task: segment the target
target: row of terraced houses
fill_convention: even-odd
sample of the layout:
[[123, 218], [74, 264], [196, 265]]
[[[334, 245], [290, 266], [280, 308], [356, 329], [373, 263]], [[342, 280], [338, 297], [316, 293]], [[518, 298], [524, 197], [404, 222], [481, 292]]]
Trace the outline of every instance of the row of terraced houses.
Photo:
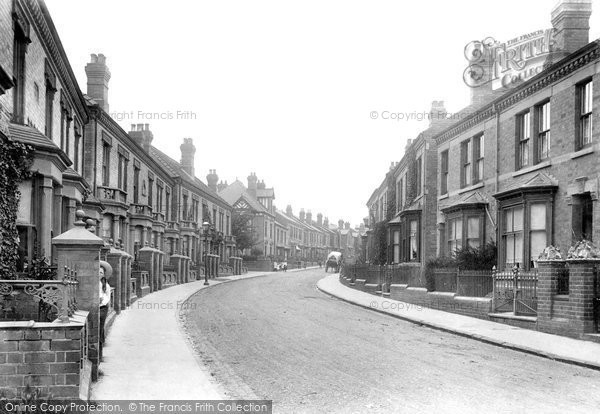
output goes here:
[[[354, 229], [344, 222], [333, 225], [319, 213], [313, 221], [312, 213], [302, 211], [297, 218], [289, 205], [285, 212], [275, 209], [274, 190], [259, 182], [254, 173], [248, 178], [248, 187], [237, 181], [230, 185], [219, 183], [215, 170], [209, 170], [205, 183], [195, 175], [195, 144], [187, 137], [180, 143], [181, 159], [175, 160], [153, 145], [153, 134], [148, 124], [133, 124], [127, 132], [109, 114], [109, 83], [111, 76], [104, 54], [93, 54], [86, 66], [87, 92], [82, 94], [44, 0], [9, 0], [0, 2], [0, 140], [28, 144], [33, 148], [32, 177], [19, 184], [20, 199], [15, 223], [18, 234], [17, 281], [0, 274], [1, 305], [0, 310], [0, 394], [8, 398], [23, 396], [30, 386], [41, 387], [42, 394], [60, 398], [88, 397], [90, 381], [96, 380], [101, 353], [99, 338], [99, 260], [105, 260], [113, 269], [108, 281], [112, 288], [108, 321], [146, 294], [174, 285], [226, 272], [235, 274], [242, 271], [241, 260], [238, 251], [232, 229], [234, 214], [249, 213], [255, 246], [263, 257], [303, 261], [322, 261], [329, 250], [341, 250], [349, 259], [356, 256], [362, 229]], [[32, 267], [38, 269], [43, 258], [56, 273], [53, 281], [32, 282]]]
[[[436, 287], [427, 282], [425, 265], [429, 260], [451, 255], [462, 247], [478, 248], [491, 241], [497, 245], [496, 283], [487, 289], [478, 295], [485, 297], [459, 302], [447, 299], [448, 295], [434, 296], [441, 308], [527, 327], [578, 336], [597, 332], [600, 316], [593, 300], [600, 300], [600, 278], [596, 276], [583, 282], [574, 275], [575, 264], [567, 265], [571, 272], [554, 272], [551, 283], [542, 278], [542, 254], [547, 246], [557, 246], [564, 260], [570, 248], [581, 240], [600, 242], [600, 207], [598, 203], [600, 172], [600, 117], [600, 41], [589, 42], [590, 0], [562, 0], [551, 12], [554, 43], [543, 67], [537, 75], [510, 88], [493, 89], [491, 81], [471, 90], [471, 104], [456, 114], [448, 114], [442, 101], [433, 101], [428, 128], [408, 142], [401, 160], [392, 164], [378, 188], [373, 191], [367, 203], [371, 228], [383, 222], [387, 229], [387, 262], [403, 270], [397, 280], [365, 280], [347, 275], [349, 285], [388, 294], [407, 301], [433, 304], [432, 290], [452, 293], [456, 296], [476, 296], [460, 289], [466, 275], [457, 270], [436, 275]], [[370, 229], [366, 261], [374, 260], [374, 234]], [[521, 286], [521, 278], [531, 277], [529, 287]], [[594, 250], [585, 257], [594, 257], [598, 252]]]

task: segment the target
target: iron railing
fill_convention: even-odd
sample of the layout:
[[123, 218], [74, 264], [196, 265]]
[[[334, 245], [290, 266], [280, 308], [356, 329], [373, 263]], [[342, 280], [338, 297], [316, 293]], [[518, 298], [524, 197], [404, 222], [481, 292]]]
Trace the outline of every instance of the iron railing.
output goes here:
[[69, 322], [69, 319], [77, 309], [76, 293], [78, 284], [77, 276], [77, 272], [65, 265], [61, 280], [33, 280], [29, 279], [11, 280], [0, 280], [0, 296], [6, 296], [11, 295], [17, 290], [21, 290], [27, 294], [38, 299], [55, 311], [60, 322]]
[[536, 268], [530, 271], [521, 271], [516, 265], [512, 270], [499, 272], [493, 269], [493, 310], [496, 312], [511, 312], [516, 315], [533, 316], [537, 316], [537, 286], [538, 276]]

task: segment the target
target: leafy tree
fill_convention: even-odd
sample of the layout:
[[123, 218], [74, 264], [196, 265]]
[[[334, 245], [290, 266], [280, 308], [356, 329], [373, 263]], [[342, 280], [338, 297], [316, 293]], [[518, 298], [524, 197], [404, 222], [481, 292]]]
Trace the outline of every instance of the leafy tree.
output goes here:
[[388, 239], [388, 235], [387, 237], [388, 230], [385, 222], [380, 222], [374, 225], [373, 234], [373, 253], [371, 258], [372, 264], [387, 264]]
[[250, 249], [256, 244], [256, 237], [252, 223], [252, 216], [249, 212], [234, 210], [232, 216], [232, 235], [236, 237], [237, 250], [243, 250]]

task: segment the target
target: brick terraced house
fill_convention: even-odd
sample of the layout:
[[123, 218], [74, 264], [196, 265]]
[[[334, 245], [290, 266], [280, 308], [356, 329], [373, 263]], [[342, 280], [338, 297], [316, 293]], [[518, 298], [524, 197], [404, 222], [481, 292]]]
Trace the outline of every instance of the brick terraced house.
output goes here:
[[[174, 160], [152, 145], [153, 134], [147, 124], [134, 125], [127, 133], [109, 116], [108, 85], [111, 76], [104, 54], [93, 54], [85, 69], [87, 77], [87, 96], [81, 92], [45, 3], [41, 0], [0, 1], [0, 133], [4, 140], [24, 143], [33, 147], [32, 178], [19, 184], [20, 198], [16, 221], [19, 238], [17, 276], [29, 277], [33, 262], [44, 259], [63, 281], [62, 298], [57, 297], [56, 280], [32, 285], [28, 282], [1, 281], [3, 292], [13, 292], [2, 304], [0, 338], [1, 360], [8, 363], [0, 374], [0, 394], [12, 398], [22, 396], [28, 386], [41, 386], [42, 395], [50, 394], [59, 398], [88, 398], [90, 381], [97, 379], [101, 350], [99, 339], [99, 276], [100, 258], [112, 265], [109, 320], [143, 295], [179, 283], [190, 281], [200, 277], [205, 250], [209, 249], [211, 263], [225, 271], [235, 250], [235, 240], [231, 234], [231, 205], [218, 195], [214, 170], [207, 176], [208, 186], [194, 175], [194, 144], [190, 138], [183, 139], [181, 163]], [[208, 222], [211, 230], [205, 236], [203, 222]], [[60, 317], [61, 325], [51, 322]]]
[[[471, 90], [471, 104], [453, 116], [435, 122], [408, 145], [400, 162], [392, 166], [367, 203], [372, 225], [386, 221], [388, 232], [388, 263], [393, 265], [391, 285], [383, 279], [367, 280], [348, 277], [345, 281], [360, 288], [378, 289], [404, 301], [444, 306], [451, 311], [544, 331], [597, 340], [600, 313], [593, 302], [600, 300], [597, 270], [593, 249], [586, 241], [598, 244], [600, 240], [600, 208], [598, 204], [600, 133], [598, 115], [600, 72], [600, 40], [589, 42], [590, 0], [562, 0], [551, 12], [552, 42], [535, 76], [505, 88], [497, 88], [488, 65], [483, 73], [491, 80]], [[424, 265], [428, 259], [453, 256], [455, 251], [464, 247], [479, 248], [490, 241], [497, 246], [496, 267], [478, 275], [454, 269], [433, 271], [430, 281], [424, 278]], [[370, 230], [366, 260], [373, 260], [373, 234]], [[419, 277], [410, 267], [413, 261], [421, 269]], [[562, 254], [549, 253], [547, 246], [556, 246]], [[546, 44], [538, 42], [529, 46], [543, 50]], [[435, 101], [431, 111], [444, 112]], [[390, 209], [395, 209], [395, 216], [389, 220]], [[491, 60], [484, 52], [483, 62]]]

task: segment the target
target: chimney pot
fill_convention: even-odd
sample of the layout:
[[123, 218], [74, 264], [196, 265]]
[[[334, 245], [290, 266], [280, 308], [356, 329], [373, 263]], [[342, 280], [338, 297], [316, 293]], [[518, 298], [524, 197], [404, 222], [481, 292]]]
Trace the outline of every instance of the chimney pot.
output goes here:
[[139, 144], [140, 144], [147, 153], [149, 153], [151, 145], [153, 139], [153, 135], [149, 128], [144, 131], [141, 127], [140, 129], [141, 124], [136, 125], [132, 123], [132, 129], [129, 133], [129, 136]]
[[180, 163], [184, 171], [193, 177], [195, 177], [195, 172], [194, 161], [196, 149], [191, 138], [183, 138], [183, 144], [180, 145], [181, 155], [181, 159]]
[[557, 60], [579, 49], [589, 43], [589, 21], [592, 11], [592, 0], [560, 0], [551, 13], [551, 20], [554, 31], [555, 48], [558, 55], [551, 58]]
[[85, 70], [87, 78], [87, 95], [98, 103], [99, 107], [108, 113], [109, 112], [108, 95], [108, 84], [111, 77], [110, 71], [106, 65], [106, 57], [102, 54], [91, 54], [90, 62], [86, 65]]

